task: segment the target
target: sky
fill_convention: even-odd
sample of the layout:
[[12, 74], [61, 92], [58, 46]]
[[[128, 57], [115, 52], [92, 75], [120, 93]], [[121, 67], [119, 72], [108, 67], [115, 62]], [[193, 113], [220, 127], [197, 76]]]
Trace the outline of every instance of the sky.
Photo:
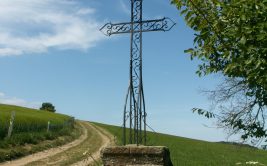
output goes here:
[[[121, 126], [122, 122], [124, 102], [129, 80], [129, 65], [130, 35], [126, 34], [107, 37], [98, 30], [106, 23], [126, 22], [130, 21], [130, 0], [124, 0], [23, 0], [0, 0], [0, 103], [18, 105], [28, 107], [39, 108], [42, 102], [51, 102], [56, 108], [57, 112], [73, 116], [77, 119], [99, 122]], [[204, 77], [200, 77], [195, 73], [200, 62], [196, 60], [191, 61], [189, 56], [183, 51], [193, 46], [194, 31], [187, 27], [183, 19], [176, 8], [167, 0], [143, 0], [143, 16], [144, 20], [161, 18], [165, 16], [170, 18], [178, 24], [168, 32], [152, 32], [143, 34], [143, 80], [147, 114], [147, 122], [155, 131], [185, 137], [209, 141], [224, 141], [228, 138], [226, 132], [216, 128], [215, 121], [208, 120], [191, 112], [192, 108], [210, 109], [211, 103], [206, 96], [199, 92], [204, 89], [213, 89], [220, 81], [220, 76], [215, 75]]]

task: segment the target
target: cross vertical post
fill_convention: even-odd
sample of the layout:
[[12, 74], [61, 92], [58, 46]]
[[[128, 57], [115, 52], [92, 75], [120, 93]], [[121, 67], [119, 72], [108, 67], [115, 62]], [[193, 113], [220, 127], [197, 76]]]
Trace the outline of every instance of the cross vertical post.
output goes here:
[[[146, 129], [147, 124], [146, 119], [147, 114], [145, 108], [145, 103], [143, 87], [142, 68], [142, 32], [161, 31], [168, 31], [176, 24], [169, 18], [165, 18], [153, 20], [147, 20], [143, 21], [142, 15], [143, 9], [143, 0], [131, 0], [131, 21], [127, 22], [114, 24], [110, 23], [105, 24], [100, 30], [106, 35], [109, 36], [116, 34], [131, 33], [130, 42], [130, 80], [129, 85], [127, 93], [124, 107], [123, 120], [123, 144], [138, 144], [136, 145], [142, 144], [146, 145], [147, 138]], [[127, 121], [129, 118], [129, 128], [127, 132]]]

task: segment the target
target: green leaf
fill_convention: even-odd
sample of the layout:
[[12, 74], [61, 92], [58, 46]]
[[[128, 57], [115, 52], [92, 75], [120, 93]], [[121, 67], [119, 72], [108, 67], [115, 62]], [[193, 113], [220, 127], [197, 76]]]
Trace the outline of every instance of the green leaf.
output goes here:
[[195, 51], [193, 50], [195, 49], [191, 48], [183, 51], [185, 52], [183, 53], [189, 53], [191, 54]]

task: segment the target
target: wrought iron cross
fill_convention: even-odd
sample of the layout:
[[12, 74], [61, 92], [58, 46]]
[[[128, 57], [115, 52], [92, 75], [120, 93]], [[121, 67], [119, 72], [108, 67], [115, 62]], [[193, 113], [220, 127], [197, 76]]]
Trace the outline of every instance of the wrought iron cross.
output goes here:
[[[124, 107], [123, 120], [123, 141], [124, 145], [129, 144], [142, 144], [146, 145], [147, 138], [146, 131], [146, 117], [145, 102], [143, 89], [142, 70], [142, 32], [159, 31], [169, 31], [175, 24], [171, 19], [167, 18], [158, 19], [154, 20], [147, 20], [143, 21], [142, 16], [142, 4], [143, 0], [131, 0], [131, 22], [116, 23], [118, 24], [107, 23], [100, 29], [105, 35], [110, 36], [114, 34], [131, 33], [130, 58], [130, 82], [127, 93]], [[129, 125], [126, 124], [129, 119]], [[125, 129], [129, 127], [129, 130]]]

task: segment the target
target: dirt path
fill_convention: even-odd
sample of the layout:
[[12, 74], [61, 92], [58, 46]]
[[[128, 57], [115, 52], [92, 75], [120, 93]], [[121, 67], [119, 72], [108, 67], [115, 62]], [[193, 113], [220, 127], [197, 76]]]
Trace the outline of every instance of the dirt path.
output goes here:
[[84, 160], [78, 162], [74, 164], [71, 165], [73, 166], [85, 166], [92, 165], [97, 161], [99, 160], [101, 156], [100, 155], [101, 149], [110, 145], [112, 145], [114, 144], [113, 135], [110, 134], [110, 133], [99, 127], [89, 123], [101, 137], [102, 139], [102, 143], [101, 147], [99, 147], [98, 151], [94, 152], [95, 153], [90, 154], [88, 158]]
[[[100, 160], [100, 153], [101, 149], [109, 145], [110, 145], [114, 144], [113, 135], [112, 135], [102, 128], [88, 122], [79, 122], [81, 125], [83, 130], [82, 134], [79, 138], [72, 142], [67, 144], [60, 147], [50, 149], [30, 155], [13, 161], [7, 162], [0, 164], [0, 166], [12, 166], [35, 165], [40, 165], [38, 164], [45, 165], [58, 165], [60, 162], [70, 160], [74, 160], [70, 158], [66, 154], [67, 150], [69, 154], [78, 154], [85, 149], [82, 148], [87, 148], [88, 152], [87, 154], [81, 154], [88, 156], [87, 158], [81, 161], [75, 162], [77, 163], [72, 164], [72, 166], [82, 166], [95, 165], [98, 163], [96, 162]], [[89, 142], [93, 141], [92, 143], [96, 143], [96, 142], [91, 139], [93, 138], [98, 139], [98, 144], [94, 146], [96, 148], [91, 149], [87, 144], [93, 145]], [[56, 158], [54, 157], [59, 156], [59, 160], [52, 160], [50, 161], [51, 158]], [[94, 133], [94, 136], [90, 134]], [[75, 160], [79, 160], [78, 158]], [[68, 165], [70, 164], [65, 164]]]
[[83, 131], [82, 135], [77, 139], [72, 142], [69, 143], [60, 147], [53, 148], [40, 152], [24, 157], [19, 159], [7, 162], [0, 164], [0, 166], [22, 166], [28, 164], [28, 163], [36, 161], [47, 157], [55, 155], [61, 152], [65, 151], [70, 148], [78, 145], [82, 142], [87, 138], [87, 131], [83, 124], [81, 122], [80, 124], [82, 125]]

